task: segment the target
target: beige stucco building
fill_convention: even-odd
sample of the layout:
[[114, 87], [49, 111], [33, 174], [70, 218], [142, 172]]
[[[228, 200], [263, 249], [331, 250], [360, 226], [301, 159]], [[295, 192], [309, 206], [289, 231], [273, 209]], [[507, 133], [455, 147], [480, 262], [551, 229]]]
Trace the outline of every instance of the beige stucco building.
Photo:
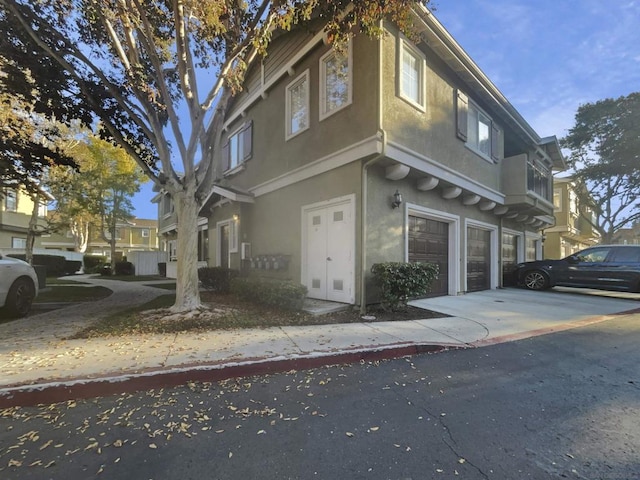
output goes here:
[[557, 259], [564, 258], [583, 249], [596, 244], [600, 242], [600, 236], [589, 221], [579, 210], [577, 190], [580, 186], [575, 183], [571, 177], [554, 178], [554, 215], [555, 223], [544, 230], [544, 258]]
[[[29, 228], [29, 224], [34, 208], [34, 200], [25, 190], [17, 188], [5, 187], [2, 191], [0, 198], [0, 249], [23, 249], [26, 247], [27, 235]], [[41, 231], [46, 225], [45, 219], [47, 211], [47, 203], [51, 198], [43, 192], [41, 196], [45, 197], [45, 201], [39, 202], [37, 206], [38, 227], [37, 231]], [[40, 236], [35, 236], [34, 247], [41, 247], [41, 240]]]
[[[415, 18], [421, 41], [414, 44], [389, 22], [384, 25], [387, 34], [378, 39], [355, 35], [343, 55], [326, 43], [321, 27], [282, 34], [273, 41], [268, 57], [248, 72], [244, 92], [236, 97], [226, 117], [223, 154], [218, 160], [218, 182], [201, 213], [202, 262], [246, 270], [250, 275], [292, 279], [307, 285], [310, 297], [352, 304], [370, 303], [377, 300], [370, 273], [372, 264], [389, 261], [427, 261], [439, 264], [440, 274], [433, 295], [456, 295], [466, 292], [500, 287], [515, 262], [542, 257], [541, 230], [553, 224], [552, 170], [564, 168], [564, 161], [555, 137], [541, 138], [428, 10], [416, 6]], [[160, 228], [170, 251], [175, 234], [175, 220], [169, 196], [158, 193]]]

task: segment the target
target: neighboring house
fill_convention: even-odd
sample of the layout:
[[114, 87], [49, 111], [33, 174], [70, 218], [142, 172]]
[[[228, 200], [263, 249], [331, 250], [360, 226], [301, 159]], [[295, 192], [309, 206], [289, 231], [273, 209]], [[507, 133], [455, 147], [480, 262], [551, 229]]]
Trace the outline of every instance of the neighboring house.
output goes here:
[[[28, 229], [34, 206], [34, 200], [25, 190], [18, 188], [4, 187], [0, 196], [0, 248], [25, 249], [26, 245]], [[40, 232], [46, 225], [45, 219], [47, 211], [47, 203], [51, 201], [52, 197], [44, 192], [40, 193], [44, 200], [38, 203], [38, 223]], [[35, 239], [35, 247], [41, 246], [41, 239], [38, 234]]]
[[[166, 253], [166, 276], [170, 278], [176, 278], [177, 272], [177, 223], [174, 205], [170, 196], [161, 190], [151, 201], [158, 204], [158, 215], [159, 223], [158, 234], [160, 239], [159, 244], [159, 250]], [[198, 263], [200, 267], [210, 265], [218, 265], [220, 264], [210, 262], [208, 219], [204, 217], [199, 217], [198, 222]]]
[[579, 212], [577, 189], [581, 187], [570, 177], [565, 178], [554, 178], [554, 193], [553, 193], [555, 224], [544, 230], [544, 257], [550, 259], [557, 259], [564, 258], [580, 250], [599, 243], [601, 237], [586, 217]]
[[[158, 221], [154, 219], [141, 219], [133, 217], [124, 222], [119, 223], [116, 229], [116, 260], [120, 260], [135, 251], [154, 251], [159, 250], [158, 231]], [[48, 249], [57, 249], [71, 251], [75, 249], [73, 237], [70, 231], [52, 234], [43, 239], [42, 246]], [[89, 255], [98, 255], [110, 257], [110, 246], [102, 237], [98, 229], [92, 228], [90, 232], [90, 239], [85, 253]]]
[[[422, 41], [416, 45], [389, 23], [384, 23], [386, 34], [377, 40], [360, 35], [352, 39], [344, 56], [330, 49], [321, 30], [302, 29], [275, 37], [265, 61], [248, 71], [244, 92], [236, 97], [228, 113], [218, 181], [202, 211], [209, 264], [242, 269], [251, 275], [295, 280], [307, 286], [309, 297], [353, 304], [371, 303], [379, 300], [370, 272], [373, 263], [392, 261], [431, 262], [439, 265], [440, 273], [431, 295], [456, 295], [465, 292], [497, 288], [515, 263], [542, 257], [541, 230], [553, 224], [553, 169], [564, 169], [564, 161], [556, 137], [540, 138], [430, 12], [416, 5], [415, 19]], [[156, 199], [160, 210], [160, 233], [166, 233], [169, 245], [175, 237], [175, 222], [168, 197], [160, 193]]]
[[619, 229], [614, 235], [613, 238], [612, 243], [617, 244], [632, 245], [636, 245], [640, 244], [640, 220], [633, 223], [632, 227]]

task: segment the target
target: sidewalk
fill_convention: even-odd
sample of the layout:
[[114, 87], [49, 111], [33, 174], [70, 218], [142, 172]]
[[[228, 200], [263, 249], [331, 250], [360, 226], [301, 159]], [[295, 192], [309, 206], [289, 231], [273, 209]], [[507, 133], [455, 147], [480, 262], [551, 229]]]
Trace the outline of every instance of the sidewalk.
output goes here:
[[[618, 298], [584, 295], [576, 302], [574, 294], [551, 292], [532, 292], [516, 289], [494, 290], [453, 297], [444, 297], [414, 301], [412, 305], [449, 314], [451, 317], [420, 320], [238, 330], [66, 340], [67, 336], [104, 315], [149, 301], [167, 291], [136, 283], [86, 277], [81, 280], [113, 289], [113, 295], [100, 301], [76, 305], [0, 325], [0, 407], [43, 403], [183, 384], [189, 381], [213, 381], [239, 376], [315, 367], [325, 365], [396, 357], [453, 348], [471, 348], [563, 330], [606, 320], [621, 312], [639, 315], [640, 297]], [[539, 295], [543, 295], [548, 308], [541, 308]]]

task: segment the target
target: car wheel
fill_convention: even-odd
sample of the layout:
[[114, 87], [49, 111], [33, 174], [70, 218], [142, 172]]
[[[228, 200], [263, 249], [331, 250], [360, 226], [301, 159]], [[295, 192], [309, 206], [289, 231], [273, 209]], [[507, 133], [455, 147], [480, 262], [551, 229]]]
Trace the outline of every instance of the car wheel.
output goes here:
[[549, 280], [546, 274], [538, 270], [534, 270], [526, 273], [523, 278], [523, 283], [526, 288], [532, 290], [543, 290], [549, 288]]
[[8, 293], [6, 304], [6, 309], [9, 315], [13, 317], [24, 317], [29, 313], [35, 294], [34, 287], [31, 280], [27, 278], [18, 278], [11, 287]]

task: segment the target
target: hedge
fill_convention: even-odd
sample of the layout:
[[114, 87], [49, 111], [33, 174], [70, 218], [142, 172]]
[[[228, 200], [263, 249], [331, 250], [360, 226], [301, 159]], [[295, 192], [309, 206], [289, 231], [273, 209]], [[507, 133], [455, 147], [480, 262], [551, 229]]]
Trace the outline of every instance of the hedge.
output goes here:
[[245, 300], [257, 303], [289, 310], [301, 310], [307, 293], [307, 287], [301, 284], [290, 281], [271, 280], [252, 278], [235, 278], [230, 281], [231, 293], [236, 295]]
[[389, 262], [374, 264], [371, 269], [376, 283], [381, 289], [383, 305], [392, 310], [405, 307], [409, 299], [425, 295], [430, 291], [431, 285], [438, 275], [438, 266], [434, 264], [422, 263]]
[[[80, 267], [73, 270], [75, 261], [67, 265], [67, 261], [64, 256], [41, 254], [34, 254], [33, 257], [32, 264], [35, 265], [46, 266], [47, 277], [57, 277], [75, 273]], [[26, 258], [26, 254], [9, 254], [8, 256], [19, 259], [24, 261]]]
[[231, 280], [235, 278], [240, 274], [237, 270], [222, 267], [202, 267], [198, 269], [198, 277], [203, 287], [208, 290], [219, 293], [230, 293], [230, 288]]

